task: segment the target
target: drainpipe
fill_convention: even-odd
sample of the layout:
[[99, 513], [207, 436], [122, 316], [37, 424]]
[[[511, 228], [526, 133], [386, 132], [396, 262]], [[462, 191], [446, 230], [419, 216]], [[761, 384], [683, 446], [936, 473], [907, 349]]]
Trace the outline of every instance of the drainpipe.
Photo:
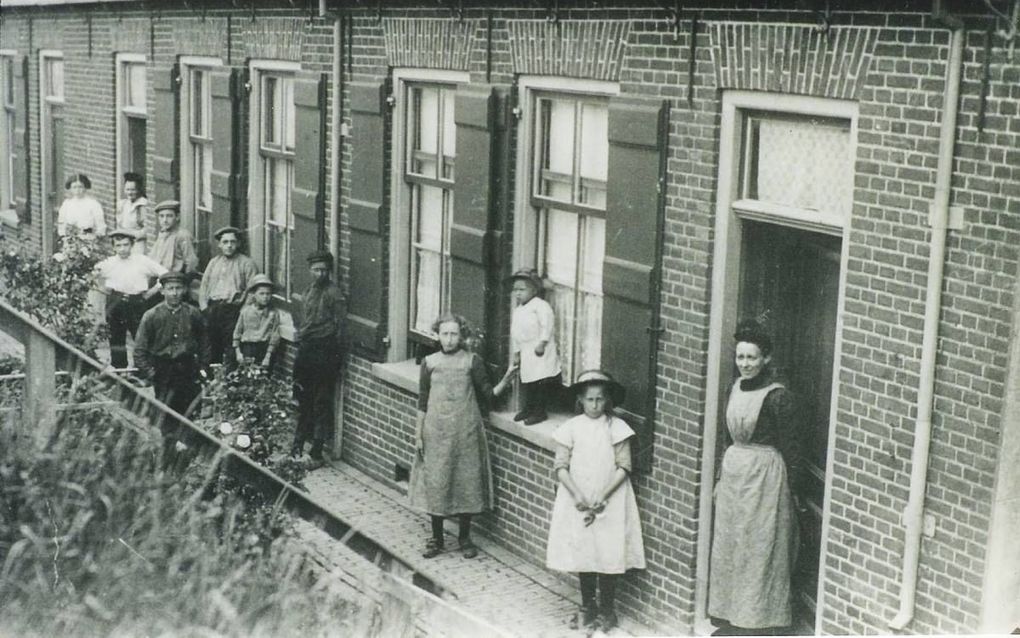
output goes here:
[[931, 232], [927, 281], [927, 300], [924, 319], [920, 375], [911, 469], [909, 499], [904, 515], [905, 529], [905, 547], [903, 556], [899, 610], [895, 618], [888, 623], [889, 629], [902, 630], [910, 623], [914, 615], [919, 557], [923, 528], [924, 506], [931, 434], [939, 317], [941, 309], [941, 299], [955, 136], [961, 81], [963, 47], [965, 35], [962, 23], [943, 14], [938, 17], [951, 28], [950, 47], [946, 85], [943, 101], [944, 109], [941, 125], [935, 194], [930, 217]]

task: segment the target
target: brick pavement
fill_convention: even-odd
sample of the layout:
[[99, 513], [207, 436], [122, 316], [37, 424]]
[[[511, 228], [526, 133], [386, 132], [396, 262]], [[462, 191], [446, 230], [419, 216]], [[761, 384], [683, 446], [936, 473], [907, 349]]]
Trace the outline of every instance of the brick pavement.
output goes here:
[[[456, 549], [455, 523], [447, 527], [447, 552], [431, 560], [420, 557], [424, 542], [430, 532], [427, 517], [404, 506], [404, 494], [342, 463], [336, 463], [311, 473], [304, 483], [314, 498], [342, 516], [347, 522], [375, 540], [444, 589], [444, 598], [477, 616], [516, 635], [547, 637], [584, 635], [582, 631], [569, 629], [566, 622], [579, 603], [579, 594], [574, 583], [526, 560], [474, 531], [475, 540], [481, 551], [475, 560], [464, 559]], [[610, 635], [652, 635], [653, 631], [629, 618], [621, 618], [621, 627], [612, 631]], [[321, 539], [308, 539], [321, 546]]]

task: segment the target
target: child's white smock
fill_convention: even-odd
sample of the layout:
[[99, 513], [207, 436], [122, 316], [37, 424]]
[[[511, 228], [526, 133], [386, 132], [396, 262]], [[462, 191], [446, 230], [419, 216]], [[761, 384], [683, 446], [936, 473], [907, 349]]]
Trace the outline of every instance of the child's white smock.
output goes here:
[[[543, 299], [537, 296], [514, 308], [511, 321], [512, 353], [520, 353], [520, 364], [519, 375], [522, 383], [529, 383], [556, 376], [562, 372], [555, 337], [555, 318], [551, 305]], [[535, 347], [541, 341], [547, 341], [543, 356], [535, 354]]]
[[[577, 510], [574, 501], [566, 487], [559, 483], [551, 518], [546, 563], [550, 569], [567, 572], [623, 573], [627, 570], [645, 568], [645, 562], [640, 520], [634, 493], [628, 476], [610, 497], [603, 512], [587, 527], [584, 523], [584, 513]], [[570, 449], [569, 473], [580, 491], [591, 503], [611, 481], [616, 469], [614, 445], [634, 436], [634, 432], [622, 419], [602, 417], [594, 419], [582, 414], [563, 423], [553, 435], [556, 442]]]

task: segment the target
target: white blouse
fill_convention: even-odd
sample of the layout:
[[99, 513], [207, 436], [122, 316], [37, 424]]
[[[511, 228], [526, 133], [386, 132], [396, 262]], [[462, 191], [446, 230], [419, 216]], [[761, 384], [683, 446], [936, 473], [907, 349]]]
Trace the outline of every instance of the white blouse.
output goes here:
[[79, 198], [72, 197], [64, 200], [59, 209], [57, 220], [57, 231], [60, 236], [66, 236], [68, 226], [74, 226], [81, 232], [101, 236], [105, 235], [107, 229], [102, 207], [97, 200], [89, 196]]

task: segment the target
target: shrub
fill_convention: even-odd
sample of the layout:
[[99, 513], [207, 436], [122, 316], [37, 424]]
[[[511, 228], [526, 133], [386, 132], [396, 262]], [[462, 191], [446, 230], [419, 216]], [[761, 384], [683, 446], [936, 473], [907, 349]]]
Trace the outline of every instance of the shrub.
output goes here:
[[308, 472], [307, 466], [287, 454], [293, 438], [296, 418], [290, 381], [281, 375], [271, 374], [258, 365], [247, 364], [225, 373], [221, 370], [206, 388], [203, 398], [212, 417], [202, 420], [202, 425], [212, 434], [258, 463], [272, 470], [287, 481], [299, 486]]
[[58, 435], [45, 450], [28, 455], [9, 447], [0, 450], [0, 604], [0, 635], [50, 636], [55, 635], [338, 635], [352, 616], [350, 604], [329, 592], [311, 569], [292, 536], [286, 515], [272, 507], [251, 507], [251, 501], [217, 481], [219, 458], [193, 463], [182, 476], [160, 471], [162, 439], [157, 430], [123, 409], [80, 407], [61, 421]]
[[37, 258], [16, 247], [5, 247], [0, 253], [0, 293], [11, 305], [28, 314], [70, 343], [90, 354], [94, 354], [97, 346], [105, 337], [97, 322], [96, 312], [89, 293], [94, 287], [94, 267], [106, 255], [103, 248], [90, 241], [69, 235], [64, 241], [63, 250], [46, 259]]

